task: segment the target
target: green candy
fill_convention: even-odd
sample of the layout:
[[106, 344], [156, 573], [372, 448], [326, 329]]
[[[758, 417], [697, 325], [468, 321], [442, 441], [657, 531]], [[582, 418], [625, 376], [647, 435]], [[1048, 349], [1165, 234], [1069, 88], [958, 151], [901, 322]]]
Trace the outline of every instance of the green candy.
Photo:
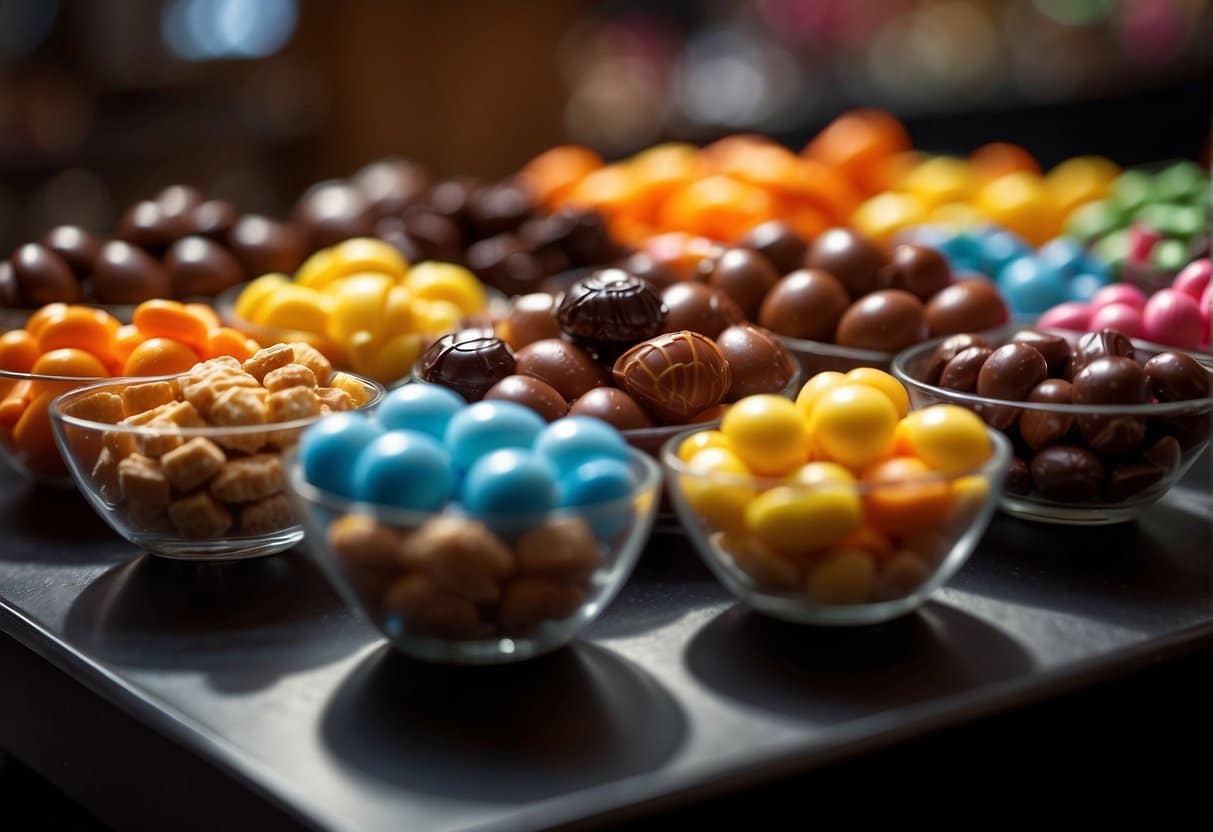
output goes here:
[[1081, 206], [1072, 212], [1066, 222], [1065, 235], [1079, 239], [1085, 244], [1115, 230], [1122, 225], [1120, 214], [1108, 200], [1097, 200]]
[[1168, 272], [1179, 271], [1188, 262], [1188, 245], [1183, 241], [1176, 239], [1162, 239], [1154, 246], [1150, 254], [1150, 263], [1160, 269]]
[[1107, 264], [1114, 279], [1119, 279], [1128, 256], [1129, 244], [1129, 232], [1125, 229], [1120, 229], [1106, 235], [1095, 242], [1091, 250], [1095, 257]]
[[1197, 208], [1187, 205], [1163, 203], [1153, 203], [1145, 206], [1136, 213], [1134, 219], [1159, 232], [1164, 236], [1189, 238], [1202, 230], [1206, 219]]
[[1153, 187], [1153, 179], [1148, 173], [1138, 170], [1127, 170], [1114, 181], [1111, 199], [1116, 207], [1128, 217], [1151, 198]]
[[1190, 197], [1203, 188], [1207, 188], [1208, 177], [1204, 170], [1194, 162], [1184, 160], [1170, 165], [1155, 176], [1152, 184], [1151, 197], [1154, 201], [1163, 202], [1180, 201]]

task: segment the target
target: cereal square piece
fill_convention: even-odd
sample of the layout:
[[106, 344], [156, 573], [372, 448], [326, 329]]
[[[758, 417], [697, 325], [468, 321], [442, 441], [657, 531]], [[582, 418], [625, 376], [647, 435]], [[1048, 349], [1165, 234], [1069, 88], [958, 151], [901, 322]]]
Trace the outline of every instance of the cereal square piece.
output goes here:
[[320, 412], [320, 404], [315, 392], [311, 388], [301, 387], [290, 387], [270, 394], [268, 401], [268, 418], [270, 422], [276, 423], [317, 416]]
[[275, 494], [244, 506], [240, 513], [239, 530], [245, 534], [262, 534], [280, 530], [292, 525], [295, 521], [294, 513], [286, 496], [282, 494]]
[[199, 491], [174, 501], [168, 505], [168, 515], [174, 527], [184, 538], [203, 539], [218, 537], [231, 529], [233, 522], [231, 512], [205, 491]]
[[260, 382], [271, 372], [295, 361], [295, 353], [290, 345], [280, 343], [261, 349], [243, 363], [242, 367], [244, 371], [252, 376]]
[[126, 507], [126, 518], [136, 529], [146, 532], [166, 532], [172, 529], [166, 505], [155, 505], [139, 502], [133, 502]]
[[106, 431], [103, 435], [102, 440], [104, 448], [112, 454], [116, 462], [137, 451], [137, 445], [133, 434], [120, 431]]
[[153, 505], [164, 505], [169, 502], [170, 494], [169, 482], [159, 462], [146, 456], [135, 453], [118, 462], [118, 481], [123, 498], [132, 502], [141, 502]]
[[161, 459], [161, 464], [173, 488], [179, 492], [190, 491], [204, 484], [221, 469], [226, 461], [226, 456], [215, 443], [204, 437], [194, 437], [180, 446], [164, 454]]
[[324, 387], [315, 391], [323, 413], [348, 411], [354, 409], [355, 403], [348, 393], [336, 387]]
[[88, 395], [72, 403], [66, 411], [68, 415], [79, 419], [110, 424], [118, 424], [125, 416], [121, 397], [117, 394], [105, 391], [99, 391]]
[[169, 403], [162, 417], [180, 427], [203, 427], [207, 424], [194, 405], [187, 401]]
[[329, 384], [330, 388], [342, 390], [349, 395], [353, 407], [360, 407], [366, 404], [370, 399], [372, 394], [361, 380], [347, 373], [339, 372], [334, 374]]
[[316, 379], [318, 384], [327, 384], [333, 370], [331, 362], [313, 346], [304, 342], [292, 342], [290, 346], [294, 354], [294, 361], [311, 369]]
[[[212, 425], [237, 428], [262, 425], [267, 422], [267, 392], [260, 388], [237, 387], [225, 391], [216, 398], [211, 408], [210, 417]], [[266, 431], [234, 431], [230, 433], [216, 436], [216, 441], [223, 446], [248, 453], [254, 453], [267, 442]]]
[[118, 468], [119, 458], [107, 447], [102, 449], [92, 469], [92, 478], [104, 500], [109, 503], [117, 503], [121, 498], [118, 476]]
[[167, 381], [160, 381], [129, 385], [122, 391], [121, 398], [126, 417], [175, 401], [177, 397], [171, 383]]
[[183, 441], [180, 427], [167, 419], [157, 419], [142, 427], [149, 432], [137, 434], [138, 453], [151, 458], [158, 459], [166, 453], [180, 446]]
[[229, 389], [238, 388], [261, 389], [257, 380], [243, 371], [224, 368], [210, 374], [182, 383], [182, 394], [184, 399], [192, 404], [200, 414], [207, 417], [214, 402], [218, 396]]
[[122, 419], [118, 424], [122, 425], [139, 426], [147, 424], [157, 419], [167, 418], [175, 402], [170, 402], [145, 411], [133, 414]]
[[301, 364], [289, 363], [266, 374], [262, 380], [265, 389], [274, 392], [294, 387], [304, 387], [310, 390], [317, 386], [316, 378], [311, 369]]
[[215, 498], [228, 503], [245, 503], [261, 499], [281, 491], [284, 479], [280, 456], [264, 453], [228, 461], [210, 482], [209, 491]]

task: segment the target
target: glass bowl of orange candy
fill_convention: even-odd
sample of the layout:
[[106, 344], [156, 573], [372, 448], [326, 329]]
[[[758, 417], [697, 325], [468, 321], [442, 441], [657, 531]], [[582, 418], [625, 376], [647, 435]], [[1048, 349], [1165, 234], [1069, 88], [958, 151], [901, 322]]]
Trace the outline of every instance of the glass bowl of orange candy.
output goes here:
[[68, 487], [72, 481], [53, 439], [49, 411], [51, 402], [58, 396], [85, 385], [112, 378], [156, 376], [184, 372], [199, 361], [227, 354], [243, 362], [260, 347], [241, 332], [222, 326], [213, 310], [202, 304], [184, 304], [168, 300], [150, 300], [135, 308], [131, 323], [125, 325], [107, 311], [88, 306], [51, 303], [30, 314], [23, 327], [0, 334], [0, 455], [14, 469], [37, 482]]
[[823, 625], [861, 625], [884, 621], [911, 612], [952, 577], [974, 550], [997, 504], [1010, 458], [1009, 442], [964, 408], [944, 404], [910, 412], [907, 391], [887, 373], [867, 368], [848, 373], [824, 372], [808, 380], [795, 401], [772, 395], [751, 396], [734, 404], [717, 430], [692, 430], [671, 439], [662, 450], [668, 488], [682, 524], [708, 567], [739, 600], [757, 611], [786, 621]]

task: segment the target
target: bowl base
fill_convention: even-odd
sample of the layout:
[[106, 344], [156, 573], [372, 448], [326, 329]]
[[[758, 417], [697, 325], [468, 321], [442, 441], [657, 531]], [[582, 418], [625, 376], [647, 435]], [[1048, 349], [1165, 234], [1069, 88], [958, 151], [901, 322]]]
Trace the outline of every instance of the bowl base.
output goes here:
[[264, 557], [280, 553], [302, 541], [305, 532], [297, 525], [269, 534], [247, 539], [187, 540], [176, 538], [167, 540], [161, 537], [132, 535], [132, 541], [146, 550], [153, 556], [180, 561], [205, 561], [212, 562], [242, 560]]
[[1083, 505], [1079, 504], [1071, 505], [1048, 503], [1026, 498], [1019, 498], [1004, 494], [999, 504], [1001, 511], [1016, 518], [1030, 521], [1060, 525], [1091, 526], [1110, 525], [1133, 521], [1141, 510], [1156, 501], [1140, 502], [1125, 506]]

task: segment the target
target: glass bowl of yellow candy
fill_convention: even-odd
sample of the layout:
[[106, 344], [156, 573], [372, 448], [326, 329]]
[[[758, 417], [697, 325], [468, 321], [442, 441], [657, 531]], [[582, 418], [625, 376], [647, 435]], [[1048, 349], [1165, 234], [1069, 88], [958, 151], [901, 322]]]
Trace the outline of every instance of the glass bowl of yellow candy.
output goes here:
[[429, 262], [410, 265], [393, 246], [374, 238], [354, 238], [313, 254], [294, 275], [268, 274], [226, 291], [218, 300], [220, 314], [228, 323], [264, 343], [308, 341], [336, 364], [386, 384], [407, 378], [415, 361], [433, 338], [458, 328], [467, 318], [488, 312], [492, 296], [471, 272], [456, 264]]
[[670, 439], [661, 452], [670, 494], [679, 518], [704, 562], [738, 599], [759, 612], [787, 621], [824, 625], [862, 625], [888, 620], [913, 610], [950, 579], [974, 550], [996, 507], [1010, 459], [1009, 441], [963, 407], [943, 405], [910, 412], [906, 390], [888, 374], [871, 368], [861, 374], [820, 373], [808, 381], [795, 401], [772, 395], [749, 396], [733, 405], [717, 430], [697, 428]]

